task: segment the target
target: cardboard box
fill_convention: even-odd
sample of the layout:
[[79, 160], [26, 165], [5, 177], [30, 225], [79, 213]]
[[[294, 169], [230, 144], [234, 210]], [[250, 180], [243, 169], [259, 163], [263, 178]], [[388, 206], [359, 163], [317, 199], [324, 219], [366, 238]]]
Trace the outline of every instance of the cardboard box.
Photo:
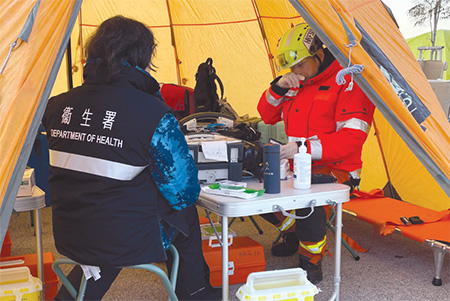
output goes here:
[[[234, 237], [231, 246], [229, 246], [229, 284], [245, 283], [247, 278], [250, 273], [260, 271], [264, 271], [266, 264], [264, 250], [261, 244], [260, 244], [249, 237]], [[222, 286], [222, 271], [221, 248], [220, 246], [212, 247], [209, 246], [209, 241], [203, 240], [202, 245], [203, 253], [206, 261], [210, 269], [210, 281], [212, 286]]]
[[26, 168], [23, 175], [21, 184], [18, 192], [17, 197], [25, 197], [32, 196], [35, 184], [35, 176], [34, 169], [32, 168]]
[[31, 276], [30, 271], [28, 267], [18, 267], [12, 268], [0, 269], [0, 300], [3, 301], [39, 301], [41, 296], [42, 286], [41, 280], [35, 277]]
[[7, 230], [3, 243], [1, 250], [0, 257], [4, 257], [11, 256], [11, 251], [12, 241], [9, 234], [9, 231]]
[[[58, 278], [54, 272], [52, 268], [52, 264], [54, 260], [53, 252], [43, 252], [44, 278], [44, 286], [45, 300], [53, 300], [57, 293], [58, 289]], [[38, 278], [37, 271], [37, 254], [30, 254], [28, 255], [24, 255], [5, 257], [0, 258], [0, 268], [2, 269], [16, 267], [21, 267], [25, 266], [29, 268], [31, 275]]]

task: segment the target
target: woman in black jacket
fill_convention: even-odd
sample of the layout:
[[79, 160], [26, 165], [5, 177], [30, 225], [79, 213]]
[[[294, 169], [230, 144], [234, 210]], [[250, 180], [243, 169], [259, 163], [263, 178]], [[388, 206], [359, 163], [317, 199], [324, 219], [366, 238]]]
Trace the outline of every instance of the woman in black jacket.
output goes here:
[[[49, 100], [43, 120], [49, 142], [50, 168], [49, 184], [51, 188], [54, 238], [57, 249], [62, 254], [82, 264], [84, 269], [101, 269], [101, 278], [95, 281], [91, 277], [87, 284], [85, 300], [100, 300], [124, 266], [166, 261], [166, 250], [172, 242], [180, 253], [180, 262], [176, 293], [180, 300], [220, 300], [220, 289], [213, 289], [209, 282], [209, 270], [203, 257], [197, 210], [193, 205], [197, 200], [200, 189], [195, 165], [177, 121], [159, 93], [159, 83], [148, 73], [154, 67], [151, 61], [156, 46], [152, 32], [142, 23], [118, 15], [103, 22], [88, 42], [86, 49], [87, 64], [84, 69], [84, 84]], [[79, 285], [82, 269], [76, 266], [69, 276], [69, 280], [75, 285]], [[66, 300], [71, 298], [64, 288], [57, 295], [56, 300]]]

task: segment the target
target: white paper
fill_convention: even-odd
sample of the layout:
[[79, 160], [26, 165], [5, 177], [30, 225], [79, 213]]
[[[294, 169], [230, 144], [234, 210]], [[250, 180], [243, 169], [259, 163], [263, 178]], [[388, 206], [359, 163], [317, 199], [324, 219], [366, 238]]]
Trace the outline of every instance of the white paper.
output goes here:
[[82, 265], [80, 265], [84, 273], [86, 280], [91, 279], [89, 278], [93, 277], [95, 281], [96, 281], [101, 278], [100, 272], [101, 272], [100, 268], [96, 266]]
[[204, 141], [206, 142], [201, 142], [201, 146], [203, 154], [206, 159], [210, 159], [212, 160], [228, 162], [227, 148], [227, 144], [226, 141]]

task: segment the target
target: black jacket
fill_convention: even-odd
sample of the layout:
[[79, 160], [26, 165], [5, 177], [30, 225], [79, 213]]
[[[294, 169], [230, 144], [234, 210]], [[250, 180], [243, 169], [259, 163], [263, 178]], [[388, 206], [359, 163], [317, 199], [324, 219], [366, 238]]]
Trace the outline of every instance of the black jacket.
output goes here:
[[125, 67], [120, 78], [111, 83], [107, 82], [105, 69], [102, 65], [94, 72], [95, 64], [87, 64], [85, 70], [85, 81], [82, 86], [50, 99], [43, 120], [49, 142], [50, 162], [50, 182], [53, 212], [53, 229], [56, 247], [60, 253], [80, 263], [98, 266], [106, 265], [123, 266], [153, 262], [164, 261], [166, 257], [161, 242], [161, 219], [168, 221], [182, 231], [187, 231], [183, 218], [183, 211], [176, 211], [169, 206], [160, 193], [151, 175], [149, 165], [151, 161], [149, 150], [153, 134], [161, 119], [170, 109], [162, 100], [156, 97], [160, 85], [153, 78], [132, 67]]

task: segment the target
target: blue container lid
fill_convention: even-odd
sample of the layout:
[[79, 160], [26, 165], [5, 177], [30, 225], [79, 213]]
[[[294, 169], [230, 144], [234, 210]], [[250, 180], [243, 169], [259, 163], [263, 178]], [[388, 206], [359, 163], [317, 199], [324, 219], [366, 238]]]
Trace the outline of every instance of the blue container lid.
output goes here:
[[263, 146], [264, 152], [277, 153], [281, 152], [280, 151], [280, 146], [279, 144], [275, 144], [269, 143], [271, 144], [266, 144]]

